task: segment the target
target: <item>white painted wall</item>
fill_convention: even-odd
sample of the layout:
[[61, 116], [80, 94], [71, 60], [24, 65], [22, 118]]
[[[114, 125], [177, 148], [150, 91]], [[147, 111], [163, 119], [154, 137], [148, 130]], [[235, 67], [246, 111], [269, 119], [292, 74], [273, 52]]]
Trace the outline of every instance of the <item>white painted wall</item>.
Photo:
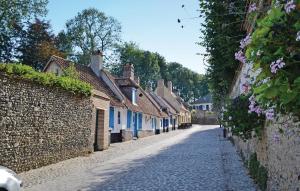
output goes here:
[[[213, 110], [212, 109], [213, 104], [211, 103], [203, 103], [199, 104], [195, 104], [191, 105], [193, 106], [193, 110], [195, 106], [196, 107], [202, 106], [202, 110], [206, 110], [206, 105], [209, 105], [209, 111]], [[200, 109], [196, 109], [194, 110], [199, 110]]]
[[[119, 133], [121, 129], [126, 129], [127, 125], [127, 109], [116, 107], [114, 107], [114, 127], [115, 128], [111, 129], [111, 133]], [[119, 125], [118, 123], [118, 112], [120, 112], [121, 116], [120, 115], [121, 119], [121, 123]]]
[[144, 114], [143, 113], [142, 128], [144, 130], [151, 130], [156, 131], [154, 130], [156, 129], [152, 128], [152, 118], [156, 118], [155, 117], [150, 115]]

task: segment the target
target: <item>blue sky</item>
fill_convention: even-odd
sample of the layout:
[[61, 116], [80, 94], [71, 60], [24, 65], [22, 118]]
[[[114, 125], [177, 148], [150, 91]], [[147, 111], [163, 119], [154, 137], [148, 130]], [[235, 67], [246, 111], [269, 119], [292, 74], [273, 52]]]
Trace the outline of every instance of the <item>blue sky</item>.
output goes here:
[[[175, 61], [180, 63], [184, 66], [191, 69], [196, 72], [204, 74], [205, 68], [202, 56], [196, 55], [196, 53], [204, 53], [205, 49], [194, 43], [199, 42], [201, 19], [183, 19], [198, 16], [198, 0], [49, 0], [48, 9], [49, 10], [47, 18], [51, 23], [55, 33], [65, 28], [66, 21], [74, 17], [80, 11], [87, 8], [94, 7], [110, 16], [114, 17], [122, 24], [122, 37], [123, 41], [131, 41], [135, 42], [143, 49], [159, 53], [166, 58], [167, 62]], [[177, 22], [178, 18], [182, 19], [183, 29]], [[180, 7], [184, 4], [185, 8]]]

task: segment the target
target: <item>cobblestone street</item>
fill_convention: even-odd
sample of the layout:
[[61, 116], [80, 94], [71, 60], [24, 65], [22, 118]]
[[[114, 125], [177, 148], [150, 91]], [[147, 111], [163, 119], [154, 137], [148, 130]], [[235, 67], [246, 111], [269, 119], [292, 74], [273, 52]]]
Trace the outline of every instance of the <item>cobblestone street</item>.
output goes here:
[[181, 130], [124, 143], [113, 144], [109, 150], [95, 153], [87, 157], [81, 157], [65, 161], [21, 174], [21, 176], [25, 182], [25, 190], [61, 191], [88, 190], [126, 190], [130, 191], [139, 190], [187, 190], [202, 191], [200, 190], [224, 191], [239, 190], [248, 191], [257, 190], [249, 176], [234, 148], [228, 140], [222, 138], [222, 130], [215, 126], [201, 126], [197, 125], [192, 128], [187, 130]]

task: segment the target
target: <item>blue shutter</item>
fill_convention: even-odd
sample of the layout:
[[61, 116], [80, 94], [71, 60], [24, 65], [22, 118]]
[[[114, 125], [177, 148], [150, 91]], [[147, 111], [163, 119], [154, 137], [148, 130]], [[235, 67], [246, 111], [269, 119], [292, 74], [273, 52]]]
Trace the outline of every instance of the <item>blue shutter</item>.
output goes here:
[[110, 107], [109, 118], [109, 126], [110, 128], [114, 128], [114, 108], [112, 107]]
[[128, 110], [127, 113], [127, 128], [131, 128], [132, 112], [133, 111]]
[[142, 113], [139, 113], [138, 118], [138, 129], [142, 129], [142, 120], [143, 116]]

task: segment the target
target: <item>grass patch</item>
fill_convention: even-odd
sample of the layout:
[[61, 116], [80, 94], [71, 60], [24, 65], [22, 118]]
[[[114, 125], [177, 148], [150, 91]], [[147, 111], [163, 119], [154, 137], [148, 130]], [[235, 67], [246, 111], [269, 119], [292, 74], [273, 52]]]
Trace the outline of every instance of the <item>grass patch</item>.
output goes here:
[[258, 185], [261, 190], [264, 191], [267, 189], [268, 172], [266, 168], [260, 164], [261, 163], [257, 160], [257, 156], [255, 152], [254, 154], [251, 155], [250, 158], [248, 165], [249, 171], [251, 176], [255, 181]]

